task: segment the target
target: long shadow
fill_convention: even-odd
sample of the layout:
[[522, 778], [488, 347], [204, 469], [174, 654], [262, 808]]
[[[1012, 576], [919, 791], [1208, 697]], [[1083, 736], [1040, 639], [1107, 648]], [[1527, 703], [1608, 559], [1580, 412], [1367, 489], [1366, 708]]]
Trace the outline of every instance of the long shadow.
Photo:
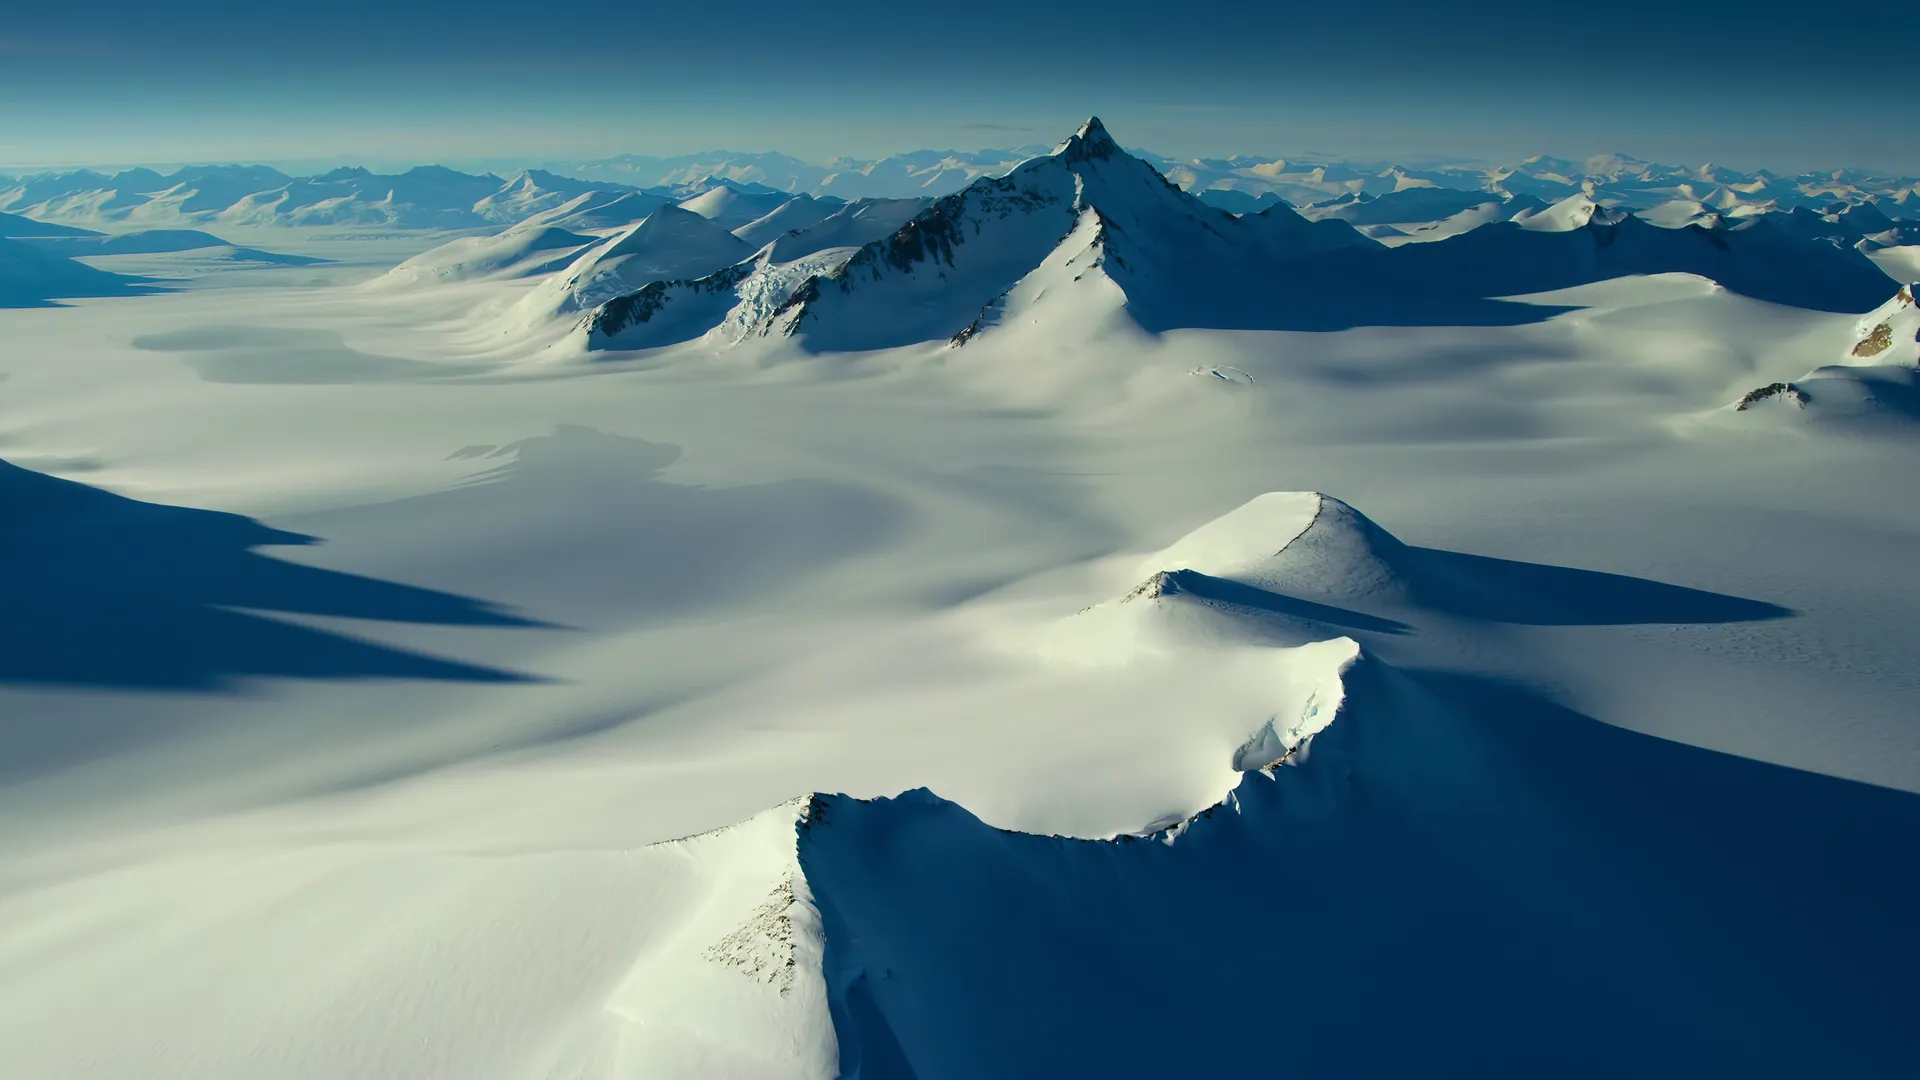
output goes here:
[[28, 308], [58, 306], [55, 301], [62, 299], [141, 295], [157, 291], [155, 284], [147, 279], [103, 271], [63, 256], [42, 250], [24, 241], [0, 238], [0, 308]]
[[1178, 570], [1168, 575], [1179, 589], [1196, 597], [1296, 619], [1310, 620], [1340, 629], [1394, 635], [1410, 633], [1412, 627], [1405, 623], [1328, 604], [1318, 603], [1225, 578], [1215, 577], [1190, 570]]
[[1693, 225], [1677, 229], [1660, 228], [1634, 217], [1615, 224], [1598, 222], [1564, 232], [1531, 231], [1513, 222], [1490, 224], [1444, 240], [1385, 248], [1348, 248], [1321, 256], [1315, 270], [1336, 280], [1371, 283], [1383, 294], [1399, 296], [1482, 298], [1551, 291], [1624, 276], [1680, 272], [1709, 277], [1735, 293], [1770, 302], [1818, 310], [1855, 313], [1868, 310], [1892, 296], [1892, 282], [1860, 252], [1794, 236], [1762, 220], [1742, 229], [1715, 230]]
[[1301, 765], [1243, 778], [1235, 805], [1198, 818], [1177, 837], [1099, 842], [1000, 832], [927, 791], [875, 802], [819, 797], [799, 834], [799, 856], [825, 924], [828, 995], [841, 1046], [841, 1075], [862, 1080], [1275, 1075], [1518, 1078], [1909, 1076], [1920, 1057], [1920, 1032], [1911, 1019], [1920, 930], [1912, 914], [1920, 868], [1908, 855], [1920, 830], [1920, 797], [1685, 746], [1603, 725], [1514, 687], [1466, 675], [1394, 671], [1367, 660], [1349, 674], [1347, 703]]
[[1920, 420], [1920, 375], [1914, 368], [1892, 365], [1876, 365], [1865, 367], [1830, 366], [1821, 368], [1796, 384], [1806, 393], [1813, 406], [1866, 420], [1878, 419], [1905, 422]]
[[1462, 617], [1525, 625], [1615, 625], [1747, 622], [1791, 617], [1795, 611], [1770, 603], [1618, 574], [1509, 560], [1427, 548], [1407, 548], [1404, 555], [1420, 605]]
[[264, 546], [315, 544], [316, 537], [272, 528], [238, 515], [142, 502], [0, 462], [0, 683], [172, 689], [213, 688], [245, 676], [320, 678], [397, 678], [500, 682], [527, 681], [528, 675], [408, 651], [251, 612], [269, 612], [462, 626], [528, 627], [544, 625], [467, 597], [281, 561], [255, 551]]

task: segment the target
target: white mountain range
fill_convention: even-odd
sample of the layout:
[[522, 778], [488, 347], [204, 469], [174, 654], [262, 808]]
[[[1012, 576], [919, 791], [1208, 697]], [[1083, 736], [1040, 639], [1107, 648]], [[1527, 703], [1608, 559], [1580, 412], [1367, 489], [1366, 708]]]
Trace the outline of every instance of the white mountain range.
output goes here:
[[[750, 337], [797, 337], [819, 351], [866, 350], [933, 341], [965, 342], [998, 326], [1067, 320], [1104, 324], [1116, 319], [1150, 332], [1186, 327], [1230, 329], [1322, 329], [1373, 322], [1412, 324], [1444, 307], [1450, 318], [1501, 321], [1500, 298], [1634, 275], [1689, 272], [1754, 298], [1826, 310], [1860, 311], [1882, 300], [1895, 283], [1857, 246], [1833, 241], [1804, 211], [1662, 226], [1577, 193], [1549, 207], [1535, 202], [1420, 243], [1383, 244], [1355, 227], [1347, 214], [1297, 211], [1283, 203], [1236, 215], [1177, 187], [1152, 165], [1122, 150], [1096, 119], [1059, 147], [930, 204], [896, 229], [854, 248], [855, 235], [819, 235], [833, 217], [772, 242], [752, 261], [710, 266], [708, 272], [665, 276], [605, 297], [582, 323], [586, 348], [631, 350], [661, 346], [716, 332], [735, 342]], [[1430, 212], [1458, 215], [1459, 199], [1428, 200]]]
[[[839, 159], [817, 166], [781, 154], [716, 152], [667, 158], [632, 155], [594, 161], [554, 161], [505, 177], [425, 165], [393, 176], [347, 167], [312, 176], [292, 176], [264, 166], [214, 165], [184, 167], [166, 175], [142, 167], [107, 175], [87, 169], [0, 178], [0, 209], [47, 221], [82, 223], [210, 223], [457, 228], [516, 222], [587, 193], [644, 190], [678, 201], [723, 185], [739, 196], [760, 196], [770, 209], [775, 192], [840, 199], [933, 198], [956, 192], [981, 177], [1003, 175], [1047, 146], [1007, 150], [914, 152], [876, 160]], [[1384, 163], [1231, 157], [1184, 160], [1133, 150], [1181, 187], [1239, 214], [1283, 200], [1318, 217], [1339, 216], [1361, 227], [1419, 226], [1493, 204], [1512, 204], [1515, 212], [1583, 194], [1604, 205], [1659, 212], [1669, 220], [1685, 213], [1731, 216], [1806, 208], [1819, 212], [1871, 203], [1886, 219], [1920, 217], [1920, 179], [1847, 170], [1793, 175], [1665, 165], [1612, 154], [1577, 162], [1539, 156], [1513, 165], [1447, 165], [1416, 167]], [[1856, 238], [1892, 226], [1846, 222]]]
[[1920, 815], [1920, 575], [1920, 331], [1911, 189], [1856, 174], [1794, 180], [1605, 158], [1474, 170], [1242, 159], [1173, 162], [1126, 149], [1094, 118], [1052, 148], [808, 165], [770, 154], [628, 159], [496, 177], [435, 168], [299, 178], [251, 167], [22, 179], [0, 213], [0, 1077], [106, 1080], [1120, 1080], [1223, 1076], [1797, 1080], [1914, 1075]]

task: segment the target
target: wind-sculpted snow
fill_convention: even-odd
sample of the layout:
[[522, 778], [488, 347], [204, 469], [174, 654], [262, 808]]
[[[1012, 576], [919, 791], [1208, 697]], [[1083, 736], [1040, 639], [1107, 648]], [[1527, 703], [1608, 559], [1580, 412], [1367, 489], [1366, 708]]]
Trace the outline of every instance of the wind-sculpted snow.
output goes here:
[[[851, 202], [821, 219], [781, 160], [687, 161], [667, 192], [575, 192], [536, 172], [486, 187], [442, 175], [313, 178], [343, 215], [452, 206], [465, 239], [386, 226], [286, 230], [284, 248], [335, 260], [297, 273], [251, 266], [143, 295], [0, 313], [0, 795], [0, 1073], [25, 1077], [406, 1080], [1225, 1077], [1878, 1077], [1910, 1074], [1920, 742], [1913, 720], [1920, 347], [1911, 291], [1857, 282], [1858, 256], [1903, 274], [1902, 205], [1759, 209], [1782, 180], [1613, 160], [1485, 170], [1486, 200], [1439, 191], [1464, 172], [1241, 158], [1182, 164], [1126, 150], [1093, 124], [940, 201]], [[54, 261], [54, 253], [261, 236], [202, 213], [241, 172], [80, 178], [72, 207], [111, 235], [0, 242], [0, 256], [160, 273], [230, 248]], [[1465, 207], [1435, 222], [1315, 222], [1266, 194], [1303, 191], [1392, 217]], [[736, 231], [677, 205], [740, 195], [783, 202]], [[405, 258], [430, 288], [353, 287]], [[928, 182], [978, 165], [938, 154], [898, 164]], [[303, 207], [292, 189], [255, 207], [284, 225]], [[1626, 189], [1658, 196], [1658, 221], [1625, 212]]]
[[493, 278], [524, 278], [552, 273], [570, 265], [584, 249], [598, 241], [596, 237], [574, 233], [556, 226], [524, 225], [496, 235], [460, 238], [404, 261], [375, 282], [375, 286], [385, 286], [459, 282]]
[[[1214, 805], [1113, 838], [1077, 838], [998, 829], [924, 788], [880, 800], [815, 794], [798, 824], [797, 856], [824, 936], [823, 974], [843, 1078], [1234, 1074], [1270, 1064], [1272, 1045], [1244, 1037], [1279, 1015], [1317, 1037], [1294, 1042], [1292, 1069], [1308, 1076], [1390, 1075], [1411, 1070], [1481, 1076], [1687, 1076], [1736, 1064], [1742, 1075], [1793, 1077], [1837, 1059], [1862, 1076], [1891, 1067], [1914, 1047], [1892, 992], [1920, 952], [1897, 898], [1915, 871], [1885, 857], [1920, 820], [1915, 798], [1700, 751], [1597, 724], [1520, 688], [1426, 671], [1402, 671], [1339, 638], [1344, 631], [1389, 638], [1410, 628], [1294, 596], [1510, 619], [1554, 607], [1554, 592], [1592, 594], [1560, 609], [1606, 620], [1766, 617], [1596, 575], [1556, 590], [1547, 579], [1435, 563], [1340, 501], [1314, 493], [1268, 493], [1145, 559], [1156, 570], [1133, 592], [1063, 621], [1077, 664], [1135, 664], [1151, 653], [1245, 649], [1270, 654], [1275, 672], [1328, 671], [1294, 714], [1274, 714], [1230, 754], [1238, 780]], [[1834, 886], [1870, 900], [1848, 921], [1819, 917]], [[1450, 601], [1446, 578], [1470, 578], [1504, 600]], [[1798, 926], [1805, 948], [1771, 949], [1780, 925]], [[1123, 1017], [1155, 1018], [1115, 1037]], [[1720, 1009], [1726, 1000], [1764, 1001], [1759, 1008]]]
[[[1362, 661], [1348, 672], [1341, 712], [1288, 767], [1247, 772], [1226, 802], [1173, 832], [1103, 842], [1004, 832], [924, 790], [876, 801], [817, 796], [799, 831], [799, 858], [823, 922], [826, 984], [844, 1079], [881, 1080], [1001, 1077], [1234, 1075], [1270, 1071], [1279, 1052], [1291, 1074], [1312, 1077], [1411, 1075], [1523, 1077], [1898, 1075], [1916, 1047], [1899, 989], [1920, 952], [1899, 898], [1920, 881], [1893, 853], [1920, 823], [1920, 799], [1706, 752], [1594, 723], [1522, 690]], [[1834, 895], [1853, 897], [1846, 919], [1829, 917]]]

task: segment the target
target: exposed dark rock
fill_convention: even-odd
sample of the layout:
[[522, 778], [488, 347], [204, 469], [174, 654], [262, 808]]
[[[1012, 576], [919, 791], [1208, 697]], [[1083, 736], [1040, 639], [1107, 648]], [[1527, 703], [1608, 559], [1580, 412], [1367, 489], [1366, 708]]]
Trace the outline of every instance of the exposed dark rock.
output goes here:
[[674, 290], [699, 294], [714, 294], [734, 288], [757, 268], [751, 263], [739, 263], [701, 278], [653, 281], [637, 290], [614, 297], [593, 310], [581, 322], [590, 332], [612, 337], [631, 327], [647, 322], [671, 301]]
[[1855, 345], [1851, 354], [1856, 357], [1868, 357], [1875, 356], [1887, 350], [1892, 344], [1891, 324], [1887, 322], [1881, 322], [1872, 328], [1868, 335]]
[[1792, 383], [1776, 382], [1751, 391], [1742, 397], [1735, 407], [1735, 411], [1745, 411], [1753, 404], [1772, 397], [1781, 396], [1793, 401], [1799, 408], [1804, 408], [1808, 399], [1804, 392]]

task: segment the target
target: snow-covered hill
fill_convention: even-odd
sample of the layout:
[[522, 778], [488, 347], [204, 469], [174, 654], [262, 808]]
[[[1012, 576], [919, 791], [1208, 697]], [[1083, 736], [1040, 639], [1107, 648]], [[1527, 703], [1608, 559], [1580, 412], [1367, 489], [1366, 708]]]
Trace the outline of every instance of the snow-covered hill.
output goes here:
[[570, 265], [590, 245], [599, 242], [599, 238], [571, 232], [557, 226], [526, 223], [496, 235], [460, 238], [404, 261], [374, 282], [375, 287], [432, 283], [459, 282], [499, 277], [522, 278], [552, 273]]
[[545, 225], [590, 232], [624, 228], [636, 224], [661, 207], [673, 204], [673, 200], [665, 196], [641, 191], [616, 190], [593, 192], [577, 196], [559, 205], [528, 217], [523, 225]]
[[701, 216], [729, 230], [743, 228], [797, 200], [803, 206], [813, 201], [810, 196], [794, 196], [778, 192], [759, 192], [723, 184], [712, 187], [679, 203], [680, 208]]
[[698, 277], [741, 261], [754, 253], [752, 247], [718, 223], [678, 206], [662, 206], [638, 223], [607, 238], [582, 252], [568, 266], [543, 282], [516, 306], [517, 318], [536, 322], [599, 307], [613, 298], [660, 280]]

